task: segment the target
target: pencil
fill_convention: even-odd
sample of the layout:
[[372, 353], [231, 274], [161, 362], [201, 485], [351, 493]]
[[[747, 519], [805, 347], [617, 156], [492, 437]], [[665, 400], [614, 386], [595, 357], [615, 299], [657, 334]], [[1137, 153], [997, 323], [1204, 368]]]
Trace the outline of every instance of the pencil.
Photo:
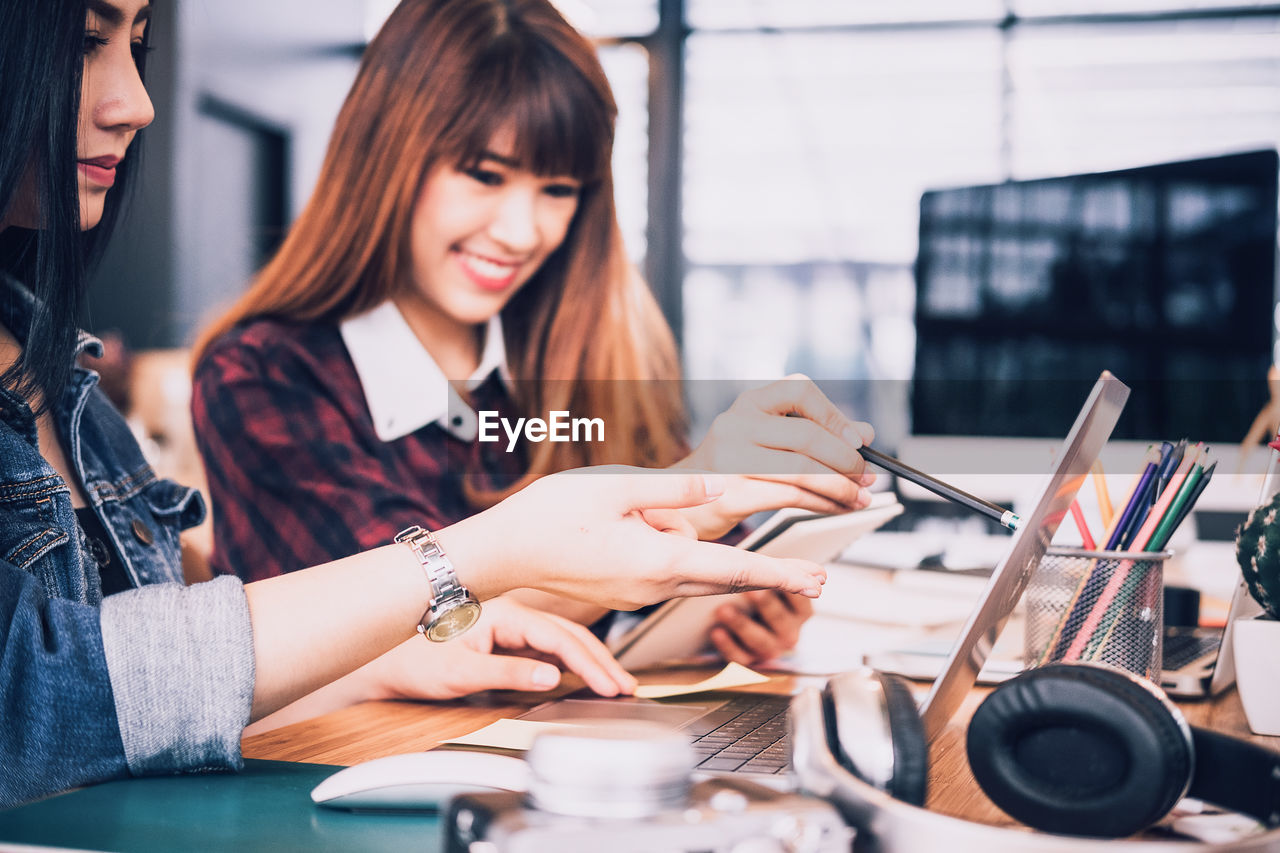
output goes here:
[[[1136, 508], [1135, 514], [1129, 519], [1115, 546], [1122, 550], [1129, 550], [1139, 530], [1146, 521], [1170, 476], [1179, 465], [1185, 453], [1185, 442], [1181, 441], [1176, 445], [1166, 442], [1162, 445], [1160, 462], [1151, 481], [1147, 486]], [[1140, 550], [1140, 546], [1133, 549]]]
[[1182, 508], [1179, 515], [1175, 518], [1174, 525], [1175, 530], [1184, 521], [1207, 486], [1216, 468], [1217, 460], [1214, 460], [1205, 470], [1188, 501]]
[[1184, 438], [1175, 444], [1170, 458], [1167, 463], [1160, 471], [1155, 495], [1157, 498], [1162, 495], [1169, 483], [1173, 474], [1181, 463], [1188, 449], [1188, 440]]
[[1124, 508], [1119, 516], [1114, 518], [1105, 538], [1104, 550], [1115, 550], [1118, 546], [1122, 536], [1143, 502], [1150, 483], [1155, 476], [1160, 463], [1166, 452], [1163, 448], [1153, 444], [1148, 447], [1141, 472], [1137, 475], [1123, 504]]
[[1199, 485], [1206, 471], [1204, 464], [1198, 459], [1153, 533], [1147, 550], [1157, 551], [1162, 550], [1188, 509], [1192, 493], [1198, 495]]
[[[1110, 634], [1111, 622], [1107, 621], [1117, 609], [1117, 595], [1123, 590], [1129, 591], [1135, 581], [1145, 573], [1132, 571], [1133, 562], [1126, 560], [1119, 565], [1100, 596], [1091, 609], [1082, 626], [1066, 653], [1065, 660], [1079, 659], [1096, 653], [1103, 639]], [[1166, 487], [1132, 541], [1132, 549], [1140, 551], [1146, 550], [1153, 533], [1187, 476], [1202, 446], [1198, 444], [1189, 452], [1184, 452], [1182, 460], [1168, 481]]]
[[864, 459], [892, 473], [918, 485], [944, 498], [971, 509], [990, 518], [1010, 530], [1016, 530], [1020, 519], [1015, 513], [988, 501], [976, 497], [909, 466], [894, 458], [865, 446], [858, 451]]
[[1109, 527], [1112, 520], [1114, 511], [1106, 484], [1105, 475], [1100, 460], [1096, 460], [1091, 467], [1091, 475], [1094, 485], [1102, 521], [1104, 528]]
[[[1156, 552], [1163, 550], [1181, 518], [1185, 516], [1192, 494], [1198, 494], [1205, 470], [1203, 462], [1208, 450], [1197, 445], [1187, 456], [1194, 460], [1191, 468], [1162, 515], [1143, 551]], [[1104, 622], [1108, 626], [1105, 634], [1086, 651], [1086, 656], [1095, 656], [1106, 647], [1119, 624], [1123, 621], [1123, 608], [1133, 600], [1134, 590], [1140, 586], [1151, 583], [1151, 578], [1158, 576], [1145, 565], [1142, 571], [1131, 571], [1112, 603]], [[1147, 600], [1143, 594], [1139, 594], [1139, 600]]]
[[1082, 509], [1079, 504], [1078, 500], [1073, 500], [1070, 509], [1072, 515], [1079, 532], [1081, 536], [1084, 549], [1093, 551], [1096, 547], [1096, 543], [1089, 530]]
[[[1059, 659], [1076, 634], [1067, 626], [1078, 625], [1083, 618], [1085, 606], [1084, 602], [1093, 600], [1094, 594], [1084, 594], [1105, 584], [1103, 573], [1097, 571], [1099, 561], [1095, 558], [1083, 574], [1079, 583], [1040, 658], [1039, 664], [1043, 664], [1050, 659]], [[1164, 451], [1162, 447], [1151, 444], [1144, 455], [1143, 466], [1139, 474], [1135, 477], [1123, 502], [1124, 509], [1120, 515], [1114, 517], [1104, 536], [1105, 550], [1114, 550], [1125, 525], [1134, 513], [1148, 482], [1153, 478]]]

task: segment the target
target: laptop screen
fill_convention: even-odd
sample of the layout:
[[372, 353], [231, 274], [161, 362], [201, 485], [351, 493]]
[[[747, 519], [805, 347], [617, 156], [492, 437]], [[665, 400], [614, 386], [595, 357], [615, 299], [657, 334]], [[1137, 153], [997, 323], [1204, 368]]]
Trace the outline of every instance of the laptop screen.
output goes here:
[[921, 712], [926, 736], [931, 740], [941, 732], [970, 691], [995, 642], [1088, 473], [1116, 425], [1129, 394], [1129, 387], [1104, 370], [1090, 393], [1065, 440], [1054, 467], [1033, 507], [1011, 540], [1008, 553], [997, 566], [951, 652], [946, 665], [924, 701]]

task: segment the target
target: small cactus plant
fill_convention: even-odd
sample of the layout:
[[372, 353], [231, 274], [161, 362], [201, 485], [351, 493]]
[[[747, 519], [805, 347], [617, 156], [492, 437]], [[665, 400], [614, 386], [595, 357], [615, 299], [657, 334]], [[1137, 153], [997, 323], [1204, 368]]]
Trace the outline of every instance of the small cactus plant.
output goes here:
[[1280, 493], [1276, 493], [1269, 501], [1254, 509], [1238, 534], [1236, 545], [1237, 560], [1251, 595], [1273, 618], [1280, 619]]

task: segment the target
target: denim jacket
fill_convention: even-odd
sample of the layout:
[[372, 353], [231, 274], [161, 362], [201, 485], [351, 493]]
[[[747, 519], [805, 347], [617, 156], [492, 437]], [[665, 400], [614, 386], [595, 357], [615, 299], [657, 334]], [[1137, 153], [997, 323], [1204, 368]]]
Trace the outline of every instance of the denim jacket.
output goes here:
[[[97, 373], [77, 367], [64, 395], [51, 410], [66, 456], [135, 587], [103, 599], [98, 571], [75, 519], [70, 488], [39, 453], [36, 421], [25, 400], [0, 387], [0, 808], [67, 788], [123, 776], [211, 768], [239, 768], [239, 740], [250, 713], [254, 672], [251, 629], [243, 586], [231, 576], [188, 587], [183, 585], [178, 533], [204, 518], [204, 504], [197, 492], [155, 476], [121, 415], [97, 388]], [[34, 300], [24, 287], [0, 277], [0, 322], [22, 342]], [[82, 333], [77, 352], [101, 352], [101, 343]]]

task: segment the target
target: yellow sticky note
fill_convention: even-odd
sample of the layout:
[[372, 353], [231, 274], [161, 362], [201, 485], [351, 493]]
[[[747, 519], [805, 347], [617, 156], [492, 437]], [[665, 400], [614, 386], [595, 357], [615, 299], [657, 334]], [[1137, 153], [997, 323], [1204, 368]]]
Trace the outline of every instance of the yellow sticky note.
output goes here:
[[635, 693], [636, 697], [654, 699], [711, 691], [766, 682], [770, 678], [739, 664], [731, 662], [715, 675], [694, 684], [648, 684], [639, 686]]
[[476, 731], [444, 742], [451, 744], [500, 748], [516, 750], [529, 750], [535, 736], [543, 732], [573, 728], [573, 724], [550, 722], [539, 722], [515, 719], [501, 719]]

